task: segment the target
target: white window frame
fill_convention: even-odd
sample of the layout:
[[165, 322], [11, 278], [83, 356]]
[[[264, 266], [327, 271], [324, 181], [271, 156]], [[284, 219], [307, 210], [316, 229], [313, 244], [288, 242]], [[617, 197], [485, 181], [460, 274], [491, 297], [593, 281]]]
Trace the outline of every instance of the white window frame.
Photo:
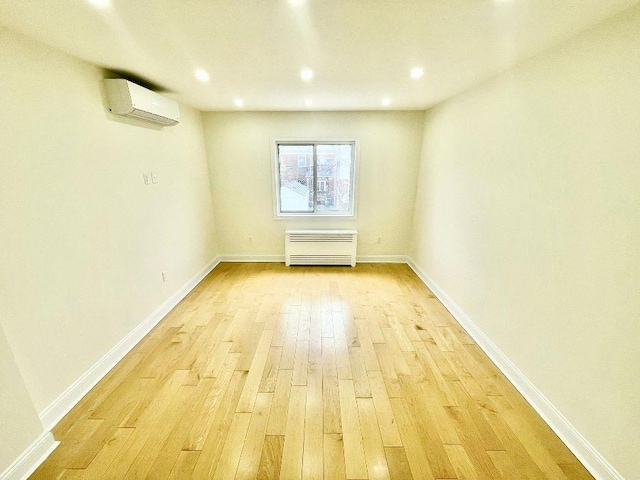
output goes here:
[[[272, 187], [274, 218], [277, 220], [284, 220], [299, 219], [308, 220], [316, 218], [325, 219], [346, 219], [353, 220], [357, 218], [357, 177], [359, 158], [359, 140], [354, 138], [321, 138], [311, 137], [297, 138], [278, 137], [271, 138], [272, 164]], [[351, 199], [350, 212], [345, 213], [311, 212], [280, 212], [280, 188], [279, 169], [278, 144], [290, 145], [346, 144], [352, 145], [351, 180]], [[314, 157], [312, 160], [314, 164], [314, 172], [317, 167], [314, 148]]]

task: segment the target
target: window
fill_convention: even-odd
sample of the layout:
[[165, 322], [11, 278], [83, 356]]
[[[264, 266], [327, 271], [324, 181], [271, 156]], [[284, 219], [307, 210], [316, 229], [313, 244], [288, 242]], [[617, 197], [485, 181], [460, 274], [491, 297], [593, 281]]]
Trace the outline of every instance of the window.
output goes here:
[[275, 154], [276, 216], [338, 216], [353, 217], [355, 201], [354, 181], [355, 173], [355, 141], [281, 141], [275, 140]]

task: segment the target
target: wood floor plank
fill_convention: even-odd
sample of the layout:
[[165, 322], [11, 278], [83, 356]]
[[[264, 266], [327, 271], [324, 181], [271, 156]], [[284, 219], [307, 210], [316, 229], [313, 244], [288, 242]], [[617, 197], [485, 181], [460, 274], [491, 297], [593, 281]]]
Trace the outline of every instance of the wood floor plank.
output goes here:
[[280, 473], [282, 454], [284, 443], [284, 435], [275, 435], [271, 436], [267, 435], [264, 440], [258, 471], [256, 478], [259, 480], [272, 480], [280, 477]]
[[323, 405], [324, 433], [342, 433], [340, 410], [339, 384], [334, 343], [334, 338], [322, 338], [322, 355], [323, 387]]
[[355, 319], [355, 323], [357, 328], [359, 342], [363, 360], [367, 371], [379, 371], [380, 367], [369, 331], [369, 323], [364, 319]]
[[389, 317], [388, 320], [390, 326], [390, 330], [393, 334], [396, 341], [399, 347], [400, 351], [406, 352], [415, 350], [413, 345], [405, 330], [397, 317]]
[[372, 478], [423, 479], [501, 478], [508, 479], [592, 479], [587, 471], [406, 264], [362, 264], [352, 268], [285, 267], [281, 264], [221, 264], [151, 331], [52, 431], [61, 444], [33, 474], [32, 479], [83, 478], [92, 480], [142, 478], [343, 479], [362, 480]]
[[493, 462], [505, 477], [505, 472], [520, 472], [523, 478], [533, 478], [540, 479], [544, 478], [544, 474], [528, 453], [520, 441], [496, 410], [495, 414], [484, 410], [483, 414], [500, 440], [507, 450], [503, 451], [504, 455], [498, 455], [494, 452], [489, 451], [488, 453]]
[[385, 343], [385, 340], [382, 334], [381, 327], [388, 327], [388, 320], [380, 310], [369, 305], [363, 307], [363, 311], [367, 326], [369, 330], [369, 335], [371, 339], [372, 343]]
[[547, 477], [538, 469], [537, 472], [527, 469], [522, 468], [513, 461], [514, 459], [513, 454], [507, 451], [489, 451], [487, 453], [493, 463], [499, 471], [502, 478], [518, 478], [536, 480], [543, 480]]
[[130, 436], [121, 450], [122, 454], [115, 458], [106, 471], [106, 478], [124, 478], [133, 465], [137, 458], [145, 459], [143, 454], [139, 456], [147, 442], [154, 433], [154, 426], [160, 423], [166, 411], [172, 412], [180, 410], [190, 388], [181, 386], [188, 373], [186, 370], [176, 370], [166, 384], [160, 388], [157, 395], [150, 406], [141, 416], [135, 430], [135, 434]]
[[483, 477], [479, 477], [474, 466], [462, 445], [443, 445], [451, 463], [455, 469], [457, 478], [470, 479], [477, 479]]
[[372, 398], [357, 398], [358, 414], [361, 427], [363, 443], [369, 479], [390, 479], [389, 471], [377, 417]]
[[[222, 401], [227, 393], [233, 390], [233, 385], [229, 391], [230, 384], [234, 375], [236, 365], [239, 358], [239, 354], [233, 354], [229, 353], [223, 363], [212, 388], [208, 393], [202, 404], [198, 417], [194, 423], [190, 432], [183, 445], [183, 450], [193, 450], [200, 451], [203, 447], [211, 428], [214, 424], [214, 420]], [[240, 379], [240, 375], [236, 375], [236, 382]]]
[[322, 327], [322, 337], [327, 337], [332, 338], [334, 335], [334, 330], [332, 313], [329, 309], [321, 312], [320, 319]]
[[329, 480], [342, 480], [346, 479], [346, 472], [344, 452], [343, 441], [343, 436], [340, 434], [324, 434], [323, 450], [324, 474], [324, 479]]
[[202, 376], [206, 378], [208, 377], [213, 378], [218, 377], [226, 359], [233, 345], [233, 342], [219, 342], [216, 346], [213, 351], [214, 352], [212, 356], [210, 356], [208, 364], [205, 368]]
[[228, 386], [224, 393], [216, 412], [211, 422], [193, 473], [194, 478], [208, 478], [213, 475], [222, 452], [227, 440], [230, 426], [233, 419], [237, 403], [246, 379], [247, 373], [243, 371], [234, 371]]
[[296, 348], [298, 343], [298, 333], [300, 322], [300, 315], [299, 308], [293, 308], [292, 313], [288, 316], [285, 336], [282, 348], [283, 346], [279, 368], [282, 369], [288, 369], [293, 370], [295, 361]]
[[471, 417], [464, 407], [445, 407], [446, 410], [457, 429], [463, 445], [467, 454], [471, 459], [476, 470], [481, 478], [493, 479], [500, 478], [500, 474], [491, 460], [487, 452], [482, 446], [481, 433], [477, 430]]
[[[145, 425], [136, 427], [136, 432], [142, 432], [142, 429], [149, 430], [148, 438], [126, 473], [126, 477], [133, 478], [146, 478], [156, 465], [160, 474], [166, 477], [170, 471], [177, 457], [182, 440], [189, 430], [190, 423], [186, 421], [184, 427], [182, 422], [165, 422], [159, 421], [154, 425]], [[163, 415], [167, 418], [179, 418], [183, 419], [188, 415], [191, 402], [198, 399], [196, 393], [196, 387], [188, 385], [182, 385]], [[177, 440], [175, 445], [171, 445], [175, 454], [168, 457], [161, 458], [159, 464], [155, 463], [163, 449], [163, 445], [173, 439]], [[119, 463], [112, 463], [108, 470], [113, 471]], [[187, 429], [183, 435], [178, 431]], [[170, 464], [163, 464], [164, 460]], [[175, 431], [175, 437], [171, 436]]]
[[411, 414], [404, 398], [392, 398], [390, 400], [395, 417], [398, 423], [398, 427], [400, 432], [410, 470], [414, 479], [428, 479], [433, 480], [436, 478], [431, 469], [429, 460], [424, 450], [420, 436], [416, 426], [415, 421]]
[[428, 377], [433, 379], [434, 384], [437, 388], [436, 392], [440, 397], [442, 405], [454, 406], [458, 406], [457, 400], [450, 387], [448, 382], [451, 381], [459, 380], [457, 376], [448, 363], [442, 356], [441, 352], [437, 349], [433, 348], [431, 349], [426, 346], [431, 344], [427, 341], [416, 347], [416, 353]]
[[410, 413], [413, 420], [414, 426], [417, 430], [430, 464], [431, 470], [436, 478], [455, 478], [456, 473], [451, 463], [438, 434], [438, 428], [431, 414], [424, 406], [421, 395], [410, 395], [406, 397], [406, 405]]
[[225, 443], [219, 460], [216, 466], [213, 478], [220, 480], [234, 478], [235, 476], [249, 426], [252, 414], [248, 413], [235, 413], [229, 430], [228, 439]]
[[371, 390], [368, 378], [366, 365], [361, 347], [349, 347], [349, 355], [354, 388], [356, 397], [371, 397]]
[[279, 313], [274, 330], [274, 336], [272, 342], [272, 346], [277, 347], [283, 347], [286, 337], [288, 324], [290, 316], [288, 313]]
[[344, 319], [347, 315], [343, 312], [332, 313], [334, 324], [334, 341], [338, 374], [338, 379], [352, 379], [351, 364], [349, 356], [349, 346], [346, 337]]
[[292, 384], [294, 385], [303, 386], [307, 384], [307, 379], [309, 356], [309, 339], [299, 339], [297, 342], [294, 362]]
[[270, 412], [266, 434], [271, 435], [284, 436], [286, 433], [286, 426], [288, 414], [290, 394], [292, 386], [291, 384], [292, 378], [292, 370], [279, 370], [274, 394], [273, 403]]
[[93, 395], [87, 395], [81, 401], [54, 429], [54, 435], [59, 439], [63, 439], [71, 426], [78, 422], [80, 418], [75, 412], [86, 414], [86, 418], [105, 419], [119, 414], [113, 412], [122, 409], [122, 401], [118, 402], [112, 400], [126, 398], [128, 403], [127, 410], [133, 405], [138, 405], [146, 390], [153, 381], [147, 378], [141, 378], [137, 373], [140, 364], [146, 356], [140, 353], [130, 354], [125, 357], [128, 362], [121, 363], [123, 368], [116, 368], [111, 370], [101, 385], [102, 388]]
[[200, 454], [200, 451], [186, 451], [184, 450], [179, 452], [178, 458], [171, 471], [168, 478], [170, 480], [182, 480], [188, 478], [192, 478], [192, 474]]
[[[389, 350], [389, 355], [393, 362], [393, 368], [397, 375], [410, 375], [411, 373], [410, 369], [405, 360], [404, 352], [413, 350], [413, 346], [403, 350], [398, 339], [398, 336], [391, 327], [385, 327], [381, 329], [383, 336], [385, 339], [385, 345]], [[405, 339], [405, 343], [409, 341]]]
[[[258, 391], [262, 393], [273, 393], [275, 389], [282, 350], [282, 347], [275, 346], [271, 346], [269, 352]], [[273, 345], [273, 337], [272, 339], [272, 345]]]
[[301, 478], [304, 443], [307, 386], [292, 386], [291, 389], [289, 406], [285, 432], [285, 438], [282, 456], [282, 462], [280, 474], [281, 479]]
[[[304, 432], [303, 463], [302, 477], [310, 479], [323, 477], [323, 450], [324, 434], [323, 411], [323, 388], [322, 365], [318, 363], [314, 360], [310, 365], [307, 381], [307, 390]], [[317, 339], [320, 340], [320, 332], [318, 332]]]
[[262, 378], [265, 366], [267, 362], [271, 342], [273, 335], [273, 330], [264, 330], [261, 334], [248, 374], [236, 411], [239, 412], [246, 412], [251, 413], [256, 399]]
[[259, 464], [262, 452], [273, 394], [269, 393], [259, 393], [256, 399], [239, 463], [237, 471], [236, 478], [247, 479], [255, 478], [258, 474]]
[[397, 423], [393, 415], [393, 412], [381, 372], [371, 370], [368, 374], [369, 382], [371, 389], [373, 401], [375, 407], [379, 428], [384, 447], [402, 447], [402, 441], [397, 427]]
[[358, 412], [354, 383], [352, 380], [340, 380], [339, 384], [341, 416], [343, 431], [344, 452], [346, 475], [346, 479], [360, 479], [367, 478], [367, 467], [362, 438], [362, 434]]
[[134, 431], [134, 428], [117, 428], [113, 435], [105, 443], [99, 452], [87, 468], [83, 472], [82, 478], [88, 479], [97, 478], [105, 472], [108, 467], [119, 454], [122, 448]]
[[406, 455], [404, 447], [386, 447], [384, 448], [391, 479], [399, 479], [410, 480], [413, 478], [409, 464]]
[[545, 445], [536, 434], [536, 432], [529, 427], [525, 419], [518, 415], [503, 397], [494, 397], [494, 401], [500, 410], [505, 421], [511, 429], [518, 437], [533, 460], [548, 478], [554, 477], [561, 478], [565, 475]]
[[[199, 415], [204, 403], [215, 384], [214, 379], [201, 379], [198, 385], [190, 389], [185, 389], [185, 392], [188, 396], [185, 407], [180, 414], [181, 420], [178, 422], [168, 422], [167, 430], [173, 426], [169, 434], [164, 442], [158, 450], [155, 460], [149, 469], [146, 479], [164, 479], [168, 477], [181, 452], [181, 447], [190, 433], [195, 422], [199, 420]], [[153, 456], [150, 446], [145, 445], [144, 450], [144, 457], [151, 459]], [[157, 439], [161, 439], [160, 431], [164, 428], [158, 428]]]
[[374, 344], [381, 368], [381, 372], [389, 398], [396, 398], [403, 397], [404, 395], [400, 379], [394, 365], [394, 358], [388, 343]]
[[482, 413], [484, 411], [495, 411], [492, 400], [488, 397], [483, 395], [478, 401], [474, 401], [469, 394], [461, 380], [460, 382], [451, 382], [452, 389], [458, 400], [458, 404], [462, 407], [468, 416], [472, 421], [476, 431], [478, 432], [481, 444], [486, 451], [504, 450], [505, 447], [488, 423]]
[[64, 438], [65, 442], [55, 449], [47, 463], [42, 465], [36, 472], [38, 474], [42, 471], [47, 473], [42, 478], [53, 474], [50, 472], [63, 470], [76, 461], [74, 453], [80, 451], [87, 440], [91, 438], [100, 428], [104, 423], [105, 419], [90, 419], [85, 416], [81, 416], [74, 425], [71, 426]]
[[67, 480], [78, 479], [82, 478], [82, 477], [84, 473], [84, 469], [64, 469], [58, 477], [56, 477], [56, 480]]

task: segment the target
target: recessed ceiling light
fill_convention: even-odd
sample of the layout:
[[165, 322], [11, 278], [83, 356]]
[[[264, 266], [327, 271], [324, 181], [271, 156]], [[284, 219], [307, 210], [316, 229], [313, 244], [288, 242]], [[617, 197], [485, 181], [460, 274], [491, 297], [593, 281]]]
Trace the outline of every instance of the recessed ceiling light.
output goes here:
[[242, 99], [238, 98], [234, 100], [234, 105], [235, 103], [236, 107], [241, 108], [244, 106], [244, 101]]
[[389, 106], [391, 104], [391, 100], [390, 99], [385, 97], [386, 98], [382, 98], [381, 102], [382, 106]]
[[293, 7], [299, 7], [303, 5], [306, 1], [307, 0], [288, 0], [289, 5]]
[[196, 69], [194, 73], [196, 79], [202, 82], [208, 82], [210, 79], [208, 72], [202, 69]]
[[314, 76], [314, 71], [309, 68], [303, 68], [300, 72], [300, 76], [302, 80], [308, 82], [312, 80]]
[[105, 8], [109, 8], [111, 5], [111, 0], [87, 0], [89, 4], [90, 4], [95, 7], [104, 9]]
[[310, 107], [314, 104], [313, 103], [312, 99], [306, 99], [305, 101], [305, 105], [308, 107]]
[[416, 79], [420, 78], [425, 75], [423, 74], [425, 73], [423, 68], [417, 67], [415, 67], [411, 69], [410, 74], [411, 78]]

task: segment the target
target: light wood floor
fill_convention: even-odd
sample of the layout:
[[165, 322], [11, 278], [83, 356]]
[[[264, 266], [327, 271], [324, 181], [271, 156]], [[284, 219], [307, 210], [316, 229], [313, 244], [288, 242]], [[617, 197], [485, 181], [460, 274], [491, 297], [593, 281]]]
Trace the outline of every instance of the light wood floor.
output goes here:
[[592, 478], [581, 465], [406, 265], [359, 265], [355, 268], [298, 267], [288, 268], [281, 264], [221, 264], [59, 423], [53, 433], [62, 444], [34, 474], [33, 479], [81, 478], [94, 479], [193, 478], [426, 479], [498, 478], [517, 479]]

